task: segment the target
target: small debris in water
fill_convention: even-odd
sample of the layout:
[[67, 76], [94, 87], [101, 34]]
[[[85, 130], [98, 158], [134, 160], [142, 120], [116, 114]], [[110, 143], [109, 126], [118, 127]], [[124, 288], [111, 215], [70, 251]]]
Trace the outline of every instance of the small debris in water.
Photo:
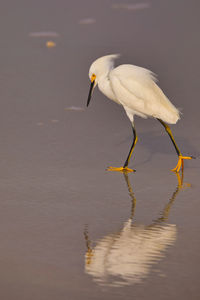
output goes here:
[[58, 123], [60, 121], [56, 119], [52, 119], [51, 122], [54, 123]]
[[43, 126], [45, 124], [43, 122], [39, 122], [35, 124], [38, 126]]
[[61, 35], [56, 32], [52, 31], [42, 31], [40, 32], [33, 32], [29, 33], [29, 36], [32, 37], [58, 37]]
[[46, 44], [47, 48], [51, 48], [56, 46], [56, 43], [52, 41], [47, 41]]
[[85, 19], [81, 19], [79, 22], [79, 24], [84, 25], [88, 25], [96, 23], [96, 20], [93, 18], [83, 18]]
[[71, 106], [70, 107], [66, 107], [65, 110], [68, 111], [84, 111], [85, 109], [81, 107]]
[[119, 4], [114, 4], [113, 3], [112, 8], [117, 9], [121, 9], [132, 10], [132, 11], [136, 10], [140, 10], [145, 9], [150, 7], [150, 4], [148, 3], [137, 3], [133, 4], [117, 3]]

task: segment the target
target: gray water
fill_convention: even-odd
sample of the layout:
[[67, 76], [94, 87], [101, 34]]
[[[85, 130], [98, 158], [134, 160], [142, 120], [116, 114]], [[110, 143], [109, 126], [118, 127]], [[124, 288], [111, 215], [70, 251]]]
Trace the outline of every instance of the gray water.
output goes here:
[[[131, 125], [122, 108], [108, 100], [96, 88], [89, 109], [85, 108], [89, 86], [88, 69], [92, 61], [101, 56], [112, 53], [122, 53], [118, 63], [133, 63], [150, 69], [158, 75], [159, 84], [171, 100], [183, 113], [180, 121], [171, 129], [181, 150], [185, 155], [200, 156], [199, 115], [199, 55], [200, 51], [199, 28], [199, 1], [165, 0], [128, 1], [52, 1], [2, 1], [0, 6], [0, 197], [0, 299], [141, 299], [199, 299], [200, 295], [200, 242], [199, 159], [185, 162], [184, 176], [179, 177], [169, 170], [177, 164], [176, 154], [167, 136], [156, 120], [136, 118], [135, 123], [139, 139], [129, 166], [138, 171], [127, 176], [104, 170], [109, 166], [120, 166], [124, 161], [131, 143]], [[56, 46], [49, 49], [46, 45], [46, 41], [53, 41]]]

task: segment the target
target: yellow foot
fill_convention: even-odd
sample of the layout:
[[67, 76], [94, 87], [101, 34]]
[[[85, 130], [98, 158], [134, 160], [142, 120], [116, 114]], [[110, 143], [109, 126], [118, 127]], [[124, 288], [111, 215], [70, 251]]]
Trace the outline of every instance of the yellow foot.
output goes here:
[[125, 173], [135, 172], [136, 171], [127, 167], [109, 167], [105, 170], [109, 171], [113, 171]]
[[183, 160], [185, 159], [189, 159], [188, 160], [195, 158], [193, 157], [188, 156], [190, 157], [188, 157], [180, 155], [178, 161], [178, 162], [175, 168], [173, 169], [172, 170], [172, 171], [177, 172], [179, 172], [182, 166], [182, 170], [184, 166], [184, 164]]

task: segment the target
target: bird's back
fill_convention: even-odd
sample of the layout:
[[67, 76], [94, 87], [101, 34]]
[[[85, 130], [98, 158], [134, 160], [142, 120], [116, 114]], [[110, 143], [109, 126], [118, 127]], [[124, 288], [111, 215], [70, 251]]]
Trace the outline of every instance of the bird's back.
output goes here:
[[158, 86], [156, 83], [156, 79], [155, 74], [148, 70], [144, 68], [139, 67], [132, 65], [120, 65], [111, 71], [109, 75], [111, 85], [116, 97], [123, 106], [128, 109], [133, 111], [133, 114], [139, 115], [145, 117], [149, 116], [161, 119], [168, 123], [175, 124], [180, 117], [178, 109], [173, 105]]

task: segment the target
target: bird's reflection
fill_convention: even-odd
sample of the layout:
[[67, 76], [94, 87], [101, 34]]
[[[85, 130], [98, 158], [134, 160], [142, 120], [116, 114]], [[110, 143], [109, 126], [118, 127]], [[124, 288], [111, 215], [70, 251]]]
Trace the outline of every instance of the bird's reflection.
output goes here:
[[178, 183], [174, 192], [158, 218], [151, 224], [147, 226], [143, 225], [134, 224], [133, 220], [136, 204], [136, 199], [129, 180], [128, 174], [123, 173], [132, 202], [131, 216], [123, 225], [123, 229], [116, 234], [110, 234], [98, 241], [95, 247], [91, 246], [89, 235], [87, 228], [84, 233], [87, 249], [85, 257], [85, 269], [86, 273], [91, 275], [95, 281], [102, 285], [120, 286], [133, 284], [142, 282], [144, 278], [148, 276], [152, 268], [165, 254], [167, 247], [173, 245], [176, 239], [177, 233], [176, 225], [166, 223], [172, 206], [177, 195], [183, 187], [190, 186], [189, 184], [183, 184], [183, 172], [181, 175], [177, 174]]

